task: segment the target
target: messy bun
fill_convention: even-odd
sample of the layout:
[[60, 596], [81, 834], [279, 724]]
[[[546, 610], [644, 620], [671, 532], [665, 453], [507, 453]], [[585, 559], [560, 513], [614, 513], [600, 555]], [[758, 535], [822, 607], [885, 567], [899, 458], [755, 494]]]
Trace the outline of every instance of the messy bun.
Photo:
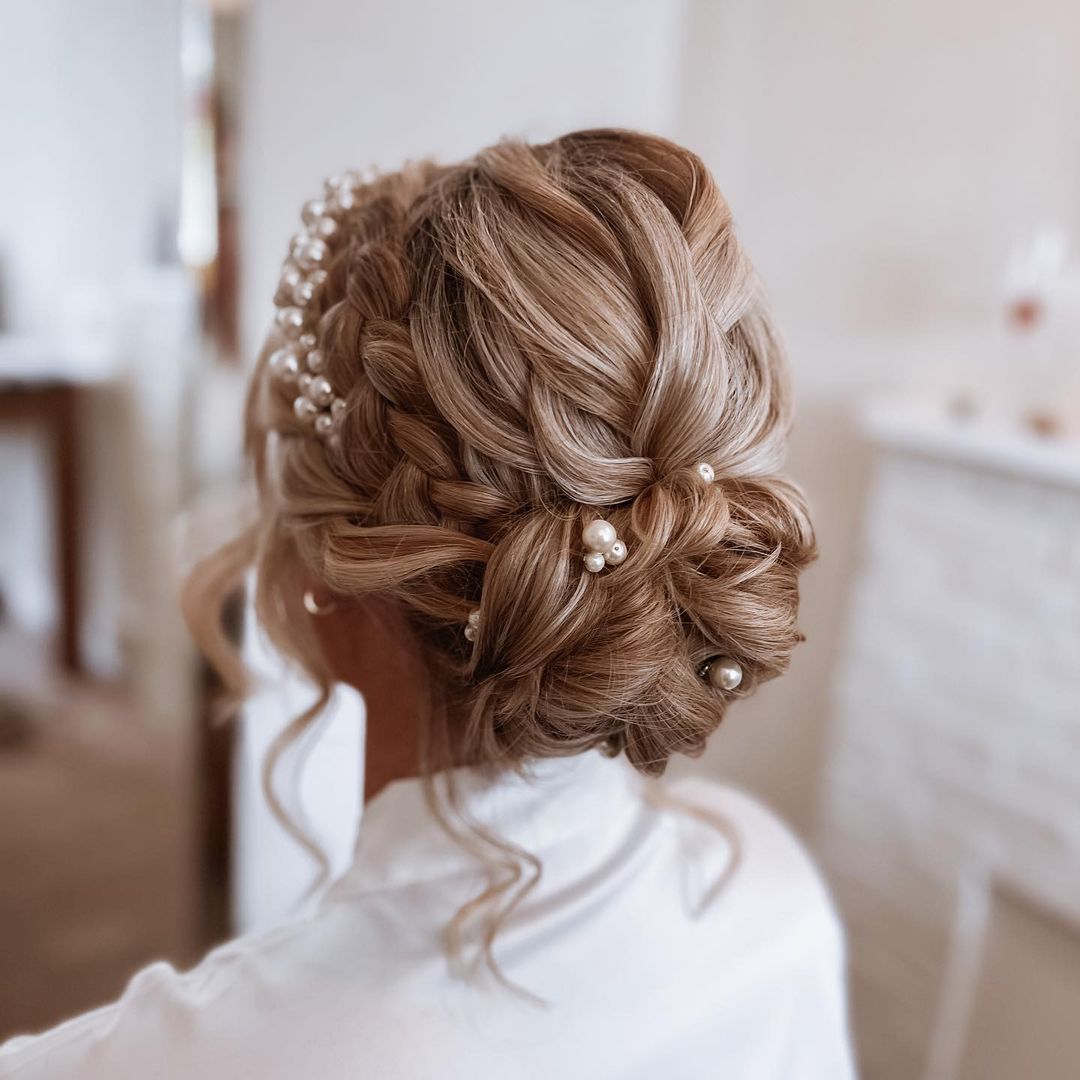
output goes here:
[[[778, 476], [789, 419], [783, 361], [751, 269], [734, 236], [729, 209], [699, 158], [668, 141], [623, 130], [577, 132], [544, 145], [503, 142], [456, 166], [419, 165], [366, 183], [333, 236], [314, 315], [327, 378], [345, 402], [332, 442], [315, 438], [265, 372], [272, 338], [253, 380], [247, 425], [265, 510], [246, 550], [257, 551], [260, 617], [280, 644], [314, 668], [316, 652], [298, 640], [295, 588], [281, 569], [297, 558], [336, 595], [387, 597], [405, 609], [445, 705], [439, 744], [502, 766], [597, 747], [624, 754], [639, 771], [659, 773], [673, 754], [698, 752], [731, 700], [784, 670], [797, 639], [797, 575], [814, 553], [811, 528], [799, 492]], [[624, 564], [592, 576], [582, 566], [581, 527], [599, 516], [613, 523], [630, 550]], [[701, 663], [717, 653], [737, 659], [745, 675], [736, 693], [719, 693], [700, 678]], [[482, 612], [474, 641], [462, 633], [473, 608]], [[694, 466], [711, 464], [716, 482], [703, 484]]]

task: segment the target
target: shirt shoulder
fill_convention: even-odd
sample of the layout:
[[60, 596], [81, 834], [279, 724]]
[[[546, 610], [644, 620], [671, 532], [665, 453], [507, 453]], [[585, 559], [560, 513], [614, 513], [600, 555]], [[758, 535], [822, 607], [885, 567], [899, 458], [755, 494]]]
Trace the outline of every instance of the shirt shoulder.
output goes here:
[[683, 849], [704, 850], [722, 848], [723, 856], [712, 855], [713, 880], [709, 892], [717, 899], [718, 916], [735, 923], [746, 922], [762, 929], [755, 937], [764, 943], [780, 935], [792, 938], [833, 966], [843, 968], [845, 959], [844, 933], [837, 910], [823, 876], [800, 839], [778, 815], [753, 796], [741, 790], [704, 777], [684, 777], [661, 787], [663, 800], [676, 811], [682, 808], [691, 821], [681, 827]]
[[207, 1033], [207, 1022], [224, 1003], [234, 1004], [237, 989], [258, 982], [278, 953], [305, 935], [309, 922], [301, 919], [227, 943], [210, 952], [196, 967], [184, 972], [161, 960], [134, 974], [120, 998], [109, 1005], [87, 1012], [40, 1034], [17, 1036], [0, 1045], [0, 1080], [26, 1080], [137, 1075], [151, 1079], [184, 1075], [184, 1056], [197, 1049], [193, 1035]]

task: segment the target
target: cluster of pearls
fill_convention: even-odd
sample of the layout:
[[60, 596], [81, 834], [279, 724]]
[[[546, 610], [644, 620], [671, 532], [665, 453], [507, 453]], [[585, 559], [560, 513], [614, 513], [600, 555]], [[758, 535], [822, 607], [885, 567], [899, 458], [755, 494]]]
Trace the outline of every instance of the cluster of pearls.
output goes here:
[[471, 642], [475, 640], [478, 632], [480, 619], [480, 613], [479, 609], [474, 609], [469, 613], [464, 633], [465, 638]]
[[584, 561], [586, 569], [592, 573], [598, 573], [606, 566], [614, 566], [622, 563], [628, 554], [626, 544], [618, 538], [615, 527], [604, 519], [597, 519], [588, 523], [583, 529], [582, 542], [585, 549]]
[[275, 299], [277, 327], [288, 342], [270, 356], [269, 367], [272, 377], [289, 392], [294, 393], [293, 408], [298, 420], [311, 426], [318, 435], [327, 437], [333, 434], [346, 405], [325, 376], [325, 356], [319, 348], [310, 313], [318, 291], [327, 281], [326, 265], [330, 252], [329, 243], [339, 229], [341, 217], [357, 204], [357, 191], [366, 180], [358, 172], [348, 172], [339, 177], [332, 177], [325, 182], [325, 198], [309, 200], [302, 209], [303, 230], [292, 239], [289, 255], [284, 263]]
[[726, 656], [714, 656], [705, 662], [699, 670], [699, 675], [703, 678], [715, 689], [726, 691], [734, 690], [741, 684], [743, 677], [743, 669], [737, 660]]

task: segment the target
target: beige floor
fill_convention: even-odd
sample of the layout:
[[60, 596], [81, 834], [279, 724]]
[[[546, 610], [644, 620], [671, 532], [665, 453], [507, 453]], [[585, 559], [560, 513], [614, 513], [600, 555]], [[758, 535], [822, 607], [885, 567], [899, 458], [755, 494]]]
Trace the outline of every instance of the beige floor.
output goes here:
[[58, 680], [43, 662], [40, 646], [0, 634], [0, 1037], [44, 1027], [117, 996], [132, 973], [151, 959], [167, 957], [183, 964], [191, 960], [195, 925], [188, 773], [177, 742], [142, 729], [122, 693]]

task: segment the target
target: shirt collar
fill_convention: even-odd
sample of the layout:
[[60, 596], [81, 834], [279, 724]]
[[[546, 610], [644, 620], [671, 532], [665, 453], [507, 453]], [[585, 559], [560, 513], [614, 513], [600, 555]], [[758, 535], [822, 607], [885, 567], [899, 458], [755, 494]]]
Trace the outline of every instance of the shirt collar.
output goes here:
[[[437, 776], [434, 781], [445, 788], [449, 776], [458, 793], [458, 805], [466, 818], [501, 840], [539, 856], [557, 844], [594, 837], [599, 844], [624, 827], [640, 803], [643, 779], [621, 758], [609, 759], [596, 750], [564, 758], [552, 758], [527, 763], [520, 772], [492, 774], [468, 767]], [[393, 781], [368, 803], [363, 812], [353, 863], [333, 891], [336, 895], [376, 891], [476, 869], [484, 865], [479, 857], [446, 832], [429, 808], [420, 778]]]

